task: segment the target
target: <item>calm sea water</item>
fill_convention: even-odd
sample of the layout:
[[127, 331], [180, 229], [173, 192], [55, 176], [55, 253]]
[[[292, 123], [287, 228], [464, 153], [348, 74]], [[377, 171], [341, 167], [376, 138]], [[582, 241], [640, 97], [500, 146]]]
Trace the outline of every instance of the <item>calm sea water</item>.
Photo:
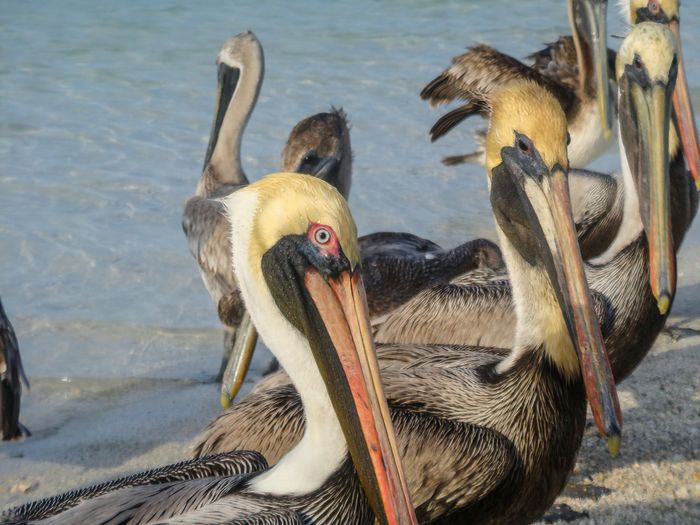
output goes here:
[[[1, 2], [0, 33], [0, 293], [18, 331], [27, 373], [34, 378], [88, 377], [205, 378], [214, 374], [220, 354], [218, 322], [180, 228], [181, 207], [198, 180], [214, 104], [216, 73], [214, 59], [224, 39], [249, 28], [259, 36], [266, 54], [266, 76], [260, 100], [243, 140], [244, 163], [249, 176], [256, 178], [279, 167], [281, 147], [295, 121], [334, 105], [345, 107], [351, 120], [355, 163], [351, 205], [362, 233], [384, 229], [411, 231], [449, 246], [475, 236], [494, 235], [482, 167], [445, 168], [438, 161], [443, 155], [466, 152], [471, 134], [465, 129], [431, 146], [426, 134], [437, 115], [418, 98], [419, 90], [469, 44], [484, 41], [520, 58], [569, 31], [564, 0], [521, 2], [502, 0], [377, 2], [361, 0], [340, 4], [317, 0], [295, 3], [279, 1], [194, 2], [174, 1], [103, 3], [78, 0], [58, 2]], [[696, 107], [700, 107], [700, 33], [684, 32], [685, 56]], [[683, 7], [683, 28], [700, 25], [700, 6], [688, 1]], [[596, 164], [599, 169], [615, 170], [618, 161], [613, 151]], [[625, 34], [620, 18], [610, 12], [611, 33]]]

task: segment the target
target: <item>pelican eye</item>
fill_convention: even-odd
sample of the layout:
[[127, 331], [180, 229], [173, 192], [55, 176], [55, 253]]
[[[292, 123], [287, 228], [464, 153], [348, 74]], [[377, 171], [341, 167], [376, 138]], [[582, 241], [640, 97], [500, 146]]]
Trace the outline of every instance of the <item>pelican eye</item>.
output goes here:
[[656, 0], [650, 0], [647, 7], [649, 11], [652, 15], [657, 16], [660, 12], [661, 10], [659, 2]]
[[314, 239], [319, 245], [324, 245], [330, 242], [332, 236], [330, 232], [326, 229], [321, 227], [316, 230], [314, 234]]
[[521, 138], [519, 139], [518, 139], [517, 143], [519, 150], [525, 154], [530, 154], [530, 146]]
[[308, 163], [315, 162], [318, 158], [317, 154], [314, 150], [310, 150], [312, 151], [307, 152], [303, 159], [302, 159], [304, 163]]
[[642, 70], [644, 66], [642, 61], [640, 57], [637, 55], [636, 54], [633, 60], [633, 64], [636, 69]]
[[307, 233], [307, 238], [316, 249], [313, 253], [319, 254], [326, 258], [328, 257], [337, 258], [341, 256], [341, 250], [338, 238], [334, 230], [331, 226], [316, 223], [312, 223]]

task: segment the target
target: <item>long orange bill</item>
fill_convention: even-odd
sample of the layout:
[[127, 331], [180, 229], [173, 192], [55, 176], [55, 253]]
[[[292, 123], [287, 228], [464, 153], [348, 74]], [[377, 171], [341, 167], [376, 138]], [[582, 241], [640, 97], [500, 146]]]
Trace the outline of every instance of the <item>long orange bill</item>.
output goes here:
[[679, 127], [685, 157], [690, 171], [696, 183], [696, 187], [700, 190], [700, 147], [698, 141], [698, 134], [695, 122], [694, 115], [685, 73], [681, 47], [681, 40], [678, 20], [673, 20], [668, 24], [674, 35], [678, 60], [678, 70], [676, 84], [673, 96], [673, 104]]
[[[550, 246], [556, 278], [562, 297], [561, 301], [564, 317], [568, 323], [573, 343], [578, 355], [588, 399], [596, 425], [600, 433], [607, 438], [608, 448], [613, 456], [618, 454], [621, 439], [622, 417], [614, 379], [597, 319], [594, 312], [572, 217], [568, 182], [566, 172], [562, 169], [556, 167], [548, 179], [549, 183], [547, 198], [551, 215]], [[540, 221], [546, 233], [548, 220], [542, 218]]]
[[398, 450], [396, 439], [383, 389], [373, 342], [365, 293], [359, 270], [343, 273], [336, 279], [327, 280], [312, 267], [305, 275], [305, 286], [315, 304], [334, 348], [315, 352], [315, 356], [346, 438], [349, 450], [366, 494], [377, 517], [381, 523], [389, 525], [417, 524]]

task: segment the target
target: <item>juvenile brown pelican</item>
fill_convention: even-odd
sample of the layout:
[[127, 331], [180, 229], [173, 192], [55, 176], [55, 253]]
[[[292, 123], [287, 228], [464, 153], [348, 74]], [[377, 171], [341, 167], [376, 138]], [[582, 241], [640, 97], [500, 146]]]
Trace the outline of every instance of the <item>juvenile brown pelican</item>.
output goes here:
[[[571, 141], [568, 148], [570, 167], [583, 168], [607, 149], [613, 141], [614, 109], [609, 82], [610, 65], [606, 43], [606, 20], [607, 0], [568, 0], [569, 18], [573, 36], [563, 38], [531, 56], [535, 65], [529, 66], [484, 44], [474, 46], [465, 53], [454, 58], [451, 66], [427, 85], [421, 92], [421, 98], [435, 106], [462, 99], [468, 102], [449, 112], [437, 121], [431, 130], [432, 141], [436, 140], [467, 118], [476, 114], [487, 116], [489, 94], [499, 87], [520, 79], [526, 79], [536, 82], [551, 92], [561, 104], [567, 117]], [[453, 157], [447, 163], [457, 163], [467, 158]]]
[[[167, 523], [373, 524], [373, 508], [381, 524], [417, 524], [403, 475], [369, 329], [369, 320], [360, 272], [356, 228], [344, 198], [330, 185], [309, 177], [288, 173], [269, 176], [226, 197], [224, 203], [231, 226], [233, 264], [247, 309], [267, 344], [288, 372], [302, 400], [307, 427], [298, 445], [267, 471], [261, 457], [245, 453], [209, 459], [199, 466], [208, 473], [202, 478], [195, 465], [181, 465], [128, 478], [141, 486], [128, 486], [130, 481], [116, 480], [119, 490], [95, 497], [101, 490], [84, 490], [82, 494], [93, 499], [81, 502], [71, 494], [52, 500], [57, 508], [66, 500], [79, 504], [41, 523]], [[41, 508], [45, 517], [53, 512], [44, 505], [36, 504], [6, 512], [7, 518], [35, 521], [25, 513]], [[229, 462], [228, 469], [240, 471], [233, 475], [208, 476], [218, 463]], [[156, 479], [167, 474], [168, 482]]]
[[0, 438], [5, 441], [17, 439], [32, 435], [19, 421], [21, 392], [22, 392], [22, 380], [29, 389], [29, 384], [24, 371], [15, 332], [5, 312], [0, 300]]
[[[220, 321], [224, 326], [224, 354], [219, 374], [221, 379], [231, 353], [236, 329], [241, 321], [244, 310], [235, 277], [230, 266], [230, 251], [229, 227], [222, 213], [222, 204], [216, 199], [226, 196], [249, 183], [241, 164], [240, 148], [244, 130], [257, 100], [264, 73], [263, 49], [253, 33], [245, 32], [234, 36], [225, 43], [218, 56], [218, 93], [217, 104], [202, 174], [195, 193], [185, 204], [182, 224], [191, 252], [199, 264], [203, 281], [217, 308]], [[351, 181], [351, 154], [349, 133], [344, 112], [333, 109], [330, 113], [321, 113], [303, 120], [292, 130], [283, 153], [283, 171], [298, 171], [321, 178], [335, 184], [344, 192], [349, 192]]]
[[[420, 520], [456, 523], [529, 523], [544, 513], [564, 485], [579, 446], [586, 416], [584, 382], [599, 427], [610, 437], [613, 450], [617, 445], [620, 423], [613, 382], [591, 306], [571, 217], [566, 178], [566, 119], [555, 99], [535, 83], [520, 82], [499, 91], [492, 97], [492, 122], [487, 140], [487, 167], [491, 182], [491, 199], [505, 260], [512, 278], [517, 315], [516, 342], [510, 351], [489, 348], [436, 346], [392, 346], [380, 348], [380, 353], [414, 356], [409, 367], [384, 367], [382, 374], [413, 499]], [[279, 385], [263, 393], [256, 391], [214, 422], [226, 431], [200, 443], [199, 453], [211, 448], [222, 450], [244, 443], [257, 447], [272, 463], [297, 440], [305, 422], [298, 415], [298, 398], [289, 385]]]

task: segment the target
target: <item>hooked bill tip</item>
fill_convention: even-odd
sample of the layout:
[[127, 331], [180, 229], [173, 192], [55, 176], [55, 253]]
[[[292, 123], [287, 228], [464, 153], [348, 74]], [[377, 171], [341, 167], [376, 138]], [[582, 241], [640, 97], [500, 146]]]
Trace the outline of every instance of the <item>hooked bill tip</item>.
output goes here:
[[621, 443], [621, 439], [620, 435], [615, 435], [607, 438], [607, 447], [612, 458], [614, 458], [618, 456], [620, 448]]
[[222, 392], [220, 396], [220, 403], [223, 409], [226, 410], [230, 408], [232, 399], [231, 398], [228, 394]]
[[668, 311], [670, 307], [670, 298], [668, 294], [664, 292], [658, 297], [657, 304], [658, 308], [661, 315], [665, 315]]

